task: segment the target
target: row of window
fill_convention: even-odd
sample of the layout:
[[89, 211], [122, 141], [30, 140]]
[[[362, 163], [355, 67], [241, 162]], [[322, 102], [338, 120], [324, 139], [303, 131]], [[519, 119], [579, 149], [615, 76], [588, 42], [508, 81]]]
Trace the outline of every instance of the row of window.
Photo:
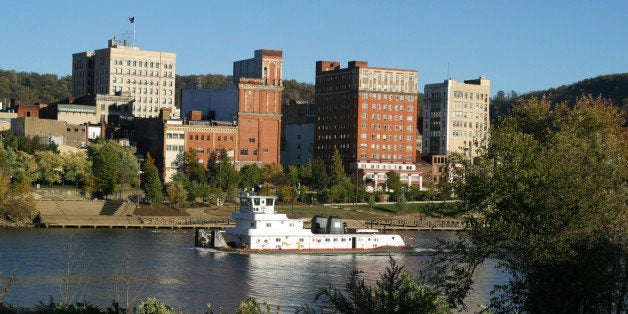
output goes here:
[[[127, 78], [126, 80], [126, 84], [129, 84], [151, 86], [156, 85], [154, 86], [159, 86], [159, 81], [148, 80], [144, 80], [140, 79], [139, 80]], [[162, 80], [162, 86], [166, 87], [167, 86], [172, 87], [173, 85], [173, 81], [171, 80]], [[124, 83], [124, 79], [121, 77], [112, 77], [112, 83]], [[99, 84], [107, 84], [105, 77], [97, 80]]]
[[[474, 104], [472, 103], [461, 102], [455, 101], [454, 103], [453, 101], [454, 108], [459, 108], [472, 109], [474, 108]], [[478, 110], [488, 110], [488, 105], [486, 106], [483, 104], [476, 103], [475, 105], [475, 109]]]
[[409, 102], [415, 100], [416, 96], [408, 95], [389, 94], [383, 93], [370, 93], [364, 92], [359, 95], [364, 99], [368, 99], [369, 98], [375, 100], [375, 99], [380, 100], [384, 99], [385, 100], [399, 100], [403, 101], [404, 99]]
[[[387, 150], [385, 149], [391, 150], [392, 146], [392, 150], [401, 151], [403, 150], [403, 145], [381, 145], [381, 150]], [[379, 150], [380, 148], [380, 144], [371, 144], [371, 149], [375, 150], [375, 149]], [[361, 143], [359, 147], [364, 149], [367, 148], [367, 143]], [[413, 150], [413, 146], [408, 145], [407, 147], [406, 145], [406, 151], [411, 151]]]
[[486, 119], [486, 113], [481, 114], [469, 112], [457, 111], [453, 111], [453, 116], [454, 118], [458, 117], [465, 118], [471, 118], [480, 119], [478, 118]]
[[[403, 160], [404, 156], [403, 155], [399, 155], [393, 154], [394, 155], [388, 154], [381, 154], [381, 159], [396, 160]], [[371, 154], [371, 159], [380, 159], [380, 158], [380, 154]], [[412, 155], [406, 155], [405, 157], [407, 161], [412, 161], [413, 159]], [[367, 158], [367, 154], [365, 153], [361, 153], [360, 156], [362, 158]]]
[[166, 145], [166, 151], [183, 152], [184, 150], [184, 145]]
[[[126, 60], [126, 65], [129, 66], [145, 67], [152, 68], [157, 68], [161, 67], [159, 62], [150, 61], [152, 62], [146, 61]], [[124, 60], [118, 59], [114, 59], [114, 65], [124, 65]], [[164, 62], [163, 67], [165, 69], [172, 69], [174, 65], [170, 64], [165, 64]]]
[[[384, 141], [388, 140], [393, 141], [401, 141], [405, 140], [403, 135], [398, 135], [382, 134], [374, 133], [376, 134], [371, 134], [371, 139], [374, 140], [380, 140], [380, 139]], [[361, 133], [360, 139], [366, 139], [367, 137], [367, 133]], [[407, 141], [412, 141], [413, 137], [412, 135], [407, 135], [406, 138]]]
[[[453, 121], [453, 123], [452, 123], [454, 127], [467, 127], [472, 128], [473, 126], [473, 122], [459, 121]], [[482, 129], [484, 125], [482, 122], [475, 122], [475, 128]]]
[[[371, 109], [374, 110], [379, 110], [384, 109], [382, 110], [399, 111], [404, 111], [404, 105], [380, 104], [373, 103], [372, 105], [371, 103]], [[362, 103], [362, 109], [369, 109], [369, 104], [367, 103]], [[414, 111], [413, 110], [413, 106], [407, 106], [407, 110], [410, 112]]]
[[[248, 153], [249, 153], [247, 148], [243, 148], [241, 149], [240, 150], [240, 155], [248, 155]], [[253, 149], [252, 150], [252, 155], [257, 155], [257, 149], [255, 148]]]
[[455, 137], [471, 137], [475, 136], [476, 137], [480, 137], [483, 135], [483, 131], [481, 130], [471, 131], [453, 130], [452, 132], [452, 136]]
[[[466, 92], [458, 91], [454, 91], [453, 93], [453, 97], [460, 98], [470, 99], [474, 99], [474, 93], [472, 92]], [[475, 99], [480, 100], [488, 100], [488, 95], [486, 94], [479, 93], [475, 93]]]

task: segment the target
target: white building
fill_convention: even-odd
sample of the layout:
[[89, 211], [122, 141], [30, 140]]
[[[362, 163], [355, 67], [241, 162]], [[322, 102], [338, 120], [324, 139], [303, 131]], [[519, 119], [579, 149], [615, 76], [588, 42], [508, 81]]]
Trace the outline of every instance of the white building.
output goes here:
[[423, 140], [423, 155], [448, 155], [455, 152], [470, 157], [477, 156], [479, 147], [489, 134], [489, 115], [490, 81], [483, 77], [473, 80], [466, 80], [462, 83], [450, 78], [442, 83], [425, 85], [423, 117], [424, 115]]
[[121, 44], [119, 40], [110, 39], [107, 48], [73, 54], [72, 79], [72, 95], [76, 97], [90, 94], [119, 95], [124, 93], [134, 98], [133, 111], [134, 117], [158, 117], [160, 108], [169, 108], [171, 112], [175, 112], [175, 99], [176, 53], [142, 50], [137, 47], [127, 45], [126, 40]]

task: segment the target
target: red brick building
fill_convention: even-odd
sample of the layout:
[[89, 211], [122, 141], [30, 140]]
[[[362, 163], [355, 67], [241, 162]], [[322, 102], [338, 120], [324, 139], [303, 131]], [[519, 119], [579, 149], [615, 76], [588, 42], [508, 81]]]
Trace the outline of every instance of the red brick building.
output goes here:
[[316, 68], [315, 102], [317, 107], [315, 126], [314, 155], [328, 161], [336, 148], [339, 151], [347, 171], [363, 171], [363, 179], [376, 185], [383, 183], [386, 179], [386, 173], [391, 170], [399, 173], [404, 184], [421, 184], [421, 174], [416, 167], [416, 138], [418, 86], [418, 71], [369, 67], [366, 61], [350, 61], [347, 68], [342, 69], [337, 61], [317, 61]]
[[236, 160], [242, 163], [260, 163], [265, 164], [280, 163], [281, 113], [281, 107], [283, 86], [282, 79], [282, 50], [256, 50], [254, 58], [234, 62], [234, 81], [238, 88], [238, 126], [239, 148]]

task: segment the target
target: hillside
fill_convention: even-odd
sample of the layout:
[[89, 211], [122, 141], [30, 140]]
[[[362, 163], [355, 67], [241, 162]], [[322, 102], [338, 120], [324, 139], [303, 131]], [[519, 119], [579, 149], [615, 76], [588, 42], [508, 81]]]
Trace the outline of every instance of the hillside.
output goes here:
[[507, 114], [514, 103], [520, 100], [534, 97], [539, 98], [544, 97], [554, 103], [566, 102], [569, 105], [573, 105], [578, 97], [585, 95], [599, 96], [612, 101], [624, 114], [628, 113], [628, 73], [605, 75], [587, 79], [571, 84], [545, 90], [531, 92], [520, 95], [513, 92], [507, 94], [501, 91], [491, 100], [491, 124], [495, 125], [499, 117]]
[[[206, 74], [204, 75], [176, 75], [176, 82], [177, 90], [176, 101], [177, 105], [181, 103], [181, 90], [196, 87], [203, 89], [211, 89], [226, 86], [232, 83], [233, 77], [217, 74]], [[314, 100], [314, 85], [309, 83], [298, 82], [295, 80], [284, 80], [283, 104], [287, 104], [288, 100], [292, 99], [313, 102]]]

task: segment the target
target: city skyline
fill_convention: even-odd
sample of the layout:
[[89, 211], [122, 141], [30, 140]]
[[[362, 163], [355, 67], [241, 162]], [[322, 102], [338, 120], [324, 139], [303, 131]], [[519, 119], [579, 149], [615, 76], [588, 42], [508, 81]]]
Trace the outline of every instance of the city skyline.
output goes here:
[[61, 76], [70, 75], [72, 70], [72, 54], [83, 51], [105, 48], [108, 40], [114, 37], [133, 43], [133, 27], [136, 27], [135, 42], [143, 50], [173, 52], [177, 54], [177, 74], [232, 74], [232, 61], [248, 58], [253, 49], [279, 49], [284, 51], [284, 78], [310, 83], [314, 82], [316, 60], [338, 60], [344, 68], [350, 60], [366, 60], [381, 67], [411, 69], [419, 71], [419, 86], [422, 93], [425, 84], [442, 82], [450, 77], [460, 81], [484, 76], [492, 81], [491, 94], [512, 90], [522, 93], [556, 87], [600, 75], [628, 72], [628, 59], [624, 55], [628, 48], [628, 23], [622, 16], [628, 9], [628, 3], [621, 1], [530, 1], [519, 3], [491, 1], [400, 2], [396, 5], [380, 2], [342, 1], [292, 2], [270, 1], [207, 2], [195, 1], [176, 6], [169, 5], [164, 1], [129, 3], [115, 0], [106, 4], [86, 3], [80, 6], [70, 1], [46, 2], [11, 2], [3, 4], [3, 25], [0, 32], [5, 44], [0, 62], [0, 69], [55, 74]]

